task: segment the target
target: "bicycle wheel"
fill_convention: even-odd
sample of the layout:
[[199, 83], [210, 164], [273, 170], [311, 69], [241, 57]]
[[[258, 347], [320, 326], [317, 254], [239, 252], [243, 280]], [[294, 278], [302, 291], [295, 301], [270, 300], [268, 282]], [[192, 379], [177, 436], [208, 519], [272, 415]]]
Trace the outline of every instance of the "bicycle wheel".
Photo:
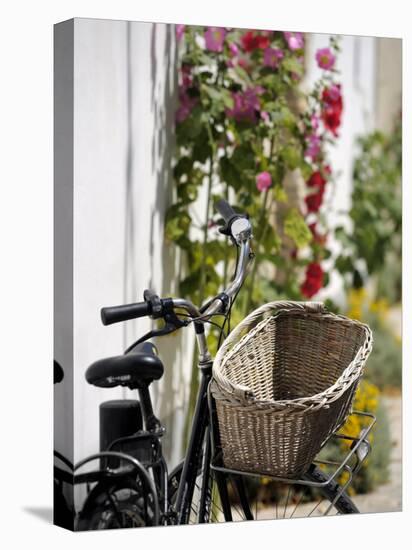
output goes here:
[[[248, 476], [225, 476], [225, 482], [232, 521], [278, 519], [359, 513], [358, 509], [346, 493], [339, 494], [342, 488], [334, 480], [321, 488], [315, 488], [305, 485], [289, 484], [271, 481], [266, 484], [261, 481], [268, 478], [252, 478]], [[198, 523], [206, 521], [219, 523], [226, 521], [222, 503], [217, 488], [216, 473], [211, 474], [209, 484], [209, 504], [206, 518], [200, 519], [198, 513], [201, 476], [199, 472], [192, 501], [189, 523]], [[169, 480], [169, 492], [171, 504], [175, 501], [183, 464], [179, 464], [171, 474]], [[309, 481], [323, 483], [328, 479], [325, 473], [312, 465], [305, 477]]]
[[158, 525], [159, 520], [157, 508], [155, 502], [156, 498], [142, 480], [127, 477], [117, 480], [105, 480], [97, 484], [90, 493], [84, 506], [79, 515], [75, 531], [127, 528], [144, 527]]

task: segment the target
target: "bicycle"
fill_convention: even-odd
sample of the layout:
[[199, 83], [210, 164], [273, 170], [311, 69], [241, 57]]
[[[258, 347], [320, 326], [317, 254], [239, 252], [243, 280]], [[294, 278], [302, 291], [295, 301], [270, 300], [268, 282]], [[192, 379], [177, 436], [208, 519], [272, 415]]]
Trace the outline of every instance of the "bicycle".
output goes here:
[[[228, 287], [199, 307], [182, 298], [161, 298], [149, 290], [144, 291], [144, 302], [101, 308], [101, 318], [104, 326], [145, 316], [164, 320], [163, 327], [152, 330], [128, 347], [123, 355], [98, 360], [86, 370], [86, 382], [99, 387], [109, 388], [121, 386], [138, 391], [143, 422], [143, 426], [131, 435], [116, 438], [101, 452], [86, 458], [74, 466], [74, 472], [93, 460], [100, 459], [100, 468], [95, 471], [74, 475], [74, 483], [95, 483], [76, 519], [76, 530], [87, 530], [126, 527], [165, 525], [259, 519], [259, 514], [268, 515], [267, 508], [261, 507], [264, 499], [256, 481], [259, 476], [226, 469], [221, 460], [218, 427], [213, 401], [209, 391], [213, 360], [207, 346], [205, 327], [217, 315], [223, 316], [222, 333], [226, 322], [230, 321], [230, 312], [247, 274], [253, 255], [251, 250], [252, 228], [247, 215], [236, 213], [226, 201], [220, 200], [215, 207], [225, 222], [220, 231], [237, 247], [237, 259], [234, 277]], [[154, 345], [146, 340], [173, 332], [189, 325], [194, 326], [199, 355], [200, 384], [185, 458], [170, 474], [162, 451], [161, 440], [165, 430], [160, 420], [155, 416], [149, 390], [150, 384], [163, 376], [164, 368]], [[274, 517], [297, 517], [303, 508], [304, 515], [329, 515], [332, 510], [338, 514], [358, 513], [357, 508], [346, 492], [347, 487], [370, 451], [370, 446], [367, 437], [375, 420], [373, 416], [365, 413], [371, 420], [370, 425], [356, 437], [347, 437], [351, 442], [350, 451], [341, 462], [322, 461], [323, 467], [335, 467], [330, 476], [315, 462], [301, 479], [294, 480], [262, 476], [277, 485], [270, 495], [274, 497], [270, 511]], [[342, 484], [337, 482], [338, 476], [345, 471], [349, 480]]]

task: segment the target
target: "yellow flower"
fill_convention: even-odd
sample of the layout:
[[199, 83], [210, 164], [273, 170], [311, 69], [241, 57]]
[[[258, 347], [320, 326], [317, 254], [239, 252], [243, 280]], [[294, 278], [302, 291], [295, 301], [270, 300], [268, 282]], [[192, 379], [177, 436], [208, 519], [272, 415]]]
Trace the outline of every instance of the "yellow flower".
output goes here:
[[347, 316], [358, 320], [362, 319], [363, 308], [365, 304], [367, 297], [367, 293], [366, 289], [362, 287], [358, 289], [353, 288], [349, 290], [348, 295], [348, 309]]

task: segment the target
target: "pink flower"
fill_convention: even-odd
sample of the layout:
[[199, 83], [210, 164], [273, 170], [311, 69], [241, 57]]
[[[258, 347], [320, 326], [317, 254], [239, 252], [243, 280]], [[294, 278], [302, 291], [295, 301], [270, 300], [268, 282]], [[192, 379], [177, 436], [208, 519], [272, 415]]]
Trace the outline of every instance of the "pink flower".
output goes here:
[[320, 146], [321, 142], [320, 137], [315, 134], [312, 134], [308, 136], [308, 146], [305, 152], [305, 156], [309, 157], [310, 158], [311, 158], [313, 162], [318, 156], [320, 152]]
[[268, 189], [272, 184], [272, 180], [271, 176], [269, 172], [265, 171], [260, 173], [256, 176], [256, 186], [259, 191], [262, 192]]
[[206, 48], [210, 51], [221, 52], [223, 51], [223, 45], [226, 33], [226, 31], [224, 28], [216, 27], [208, 27], [204, 35], [205, 39]]
[[317, 50], [316, 55], [316, 59], [319, 67], [326, 70], [329, 70], [333, 68], [336, 59], [335, 57], [330, 49], [331, 48], [322, 48]]
[[319, 124], [320, 120], [318, 115], [314, 114], [311, 117], [310, 122], [311, 120], [311, 126], [313, 130], [317, 130], [319, 128]]
[[180, 88], [179, 93], [179, 106], [176, 112], [175, 117], [176, 121], [179, 123], [183, 122], [190, 114], [193, 108], [197, 102], [197, 98], [191, 98], [187, 93], [186, 88]]
[[263, 62], [265, 66], [266, 66], [270, 67], [274, 69], [278, 67], [279, 63], [279, 62], [284, 56], [284, 54], [282, 50], [278, 48], [267, 48], [264, 52]]
[[179, 43], [181, 39], [184, 34], [185, 29], [185, 25], [179, 24], [175, 26], [175, 28], [176, 38]]
[[299, 32], [284, 32], [284, 37], [288, 45], [289, 49], [293, 50], [297, 50], [302, 49], [304, 44], [304, 40], [303, 33]]
[[239, 50], [238, 46], [234, 43], [230, 43], [229, 46], [229, 48], [231, 56], [237, 56], [239, 52]]
[[257, 87], [247, 89], [243, 92], [236, 92], [232, 93], [232, 97], [234, 104], [233, 108], [225, 110], [228, 117], [232, 117], [238, 121], [243, 121], [256, 122], [256, 112], [260, 110], [259, 94], [263, 93], [263, 88], [256, 86]]
[[264, 122], [268, 122], [270, 121], [270, 117], [268, 113], [266, 111], [262, 111], [260, 114], [262, 119]]

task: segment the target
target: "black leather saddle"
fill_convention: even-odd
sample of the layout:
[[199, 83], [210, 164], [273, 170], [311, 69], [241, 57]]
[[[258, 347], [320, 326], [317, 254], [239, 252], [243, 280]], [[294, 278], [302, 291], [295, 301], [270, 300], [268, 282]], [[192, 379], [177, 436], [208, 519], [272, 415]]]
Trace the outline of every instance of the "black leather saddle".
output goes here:
[[126, 355], [115, 356], [99, 360], [90, 365], [85, 374], [87, 382], [98, 387], [111, 388], [117, 386], [125, 386], [133, 389], [148, 385], [154, 380], [160, 379], [164, 372], [164, 367], [162, 362], [158, 356], [156, 347], [151, 342], [145, 342], [138, 345]]
[[59, 363], [55, 360], [54, 361], [54, 371], [53, 382], [54, 384], [59, 383], [63, 380], [64, 376], [64, 372], [62, 368]]

